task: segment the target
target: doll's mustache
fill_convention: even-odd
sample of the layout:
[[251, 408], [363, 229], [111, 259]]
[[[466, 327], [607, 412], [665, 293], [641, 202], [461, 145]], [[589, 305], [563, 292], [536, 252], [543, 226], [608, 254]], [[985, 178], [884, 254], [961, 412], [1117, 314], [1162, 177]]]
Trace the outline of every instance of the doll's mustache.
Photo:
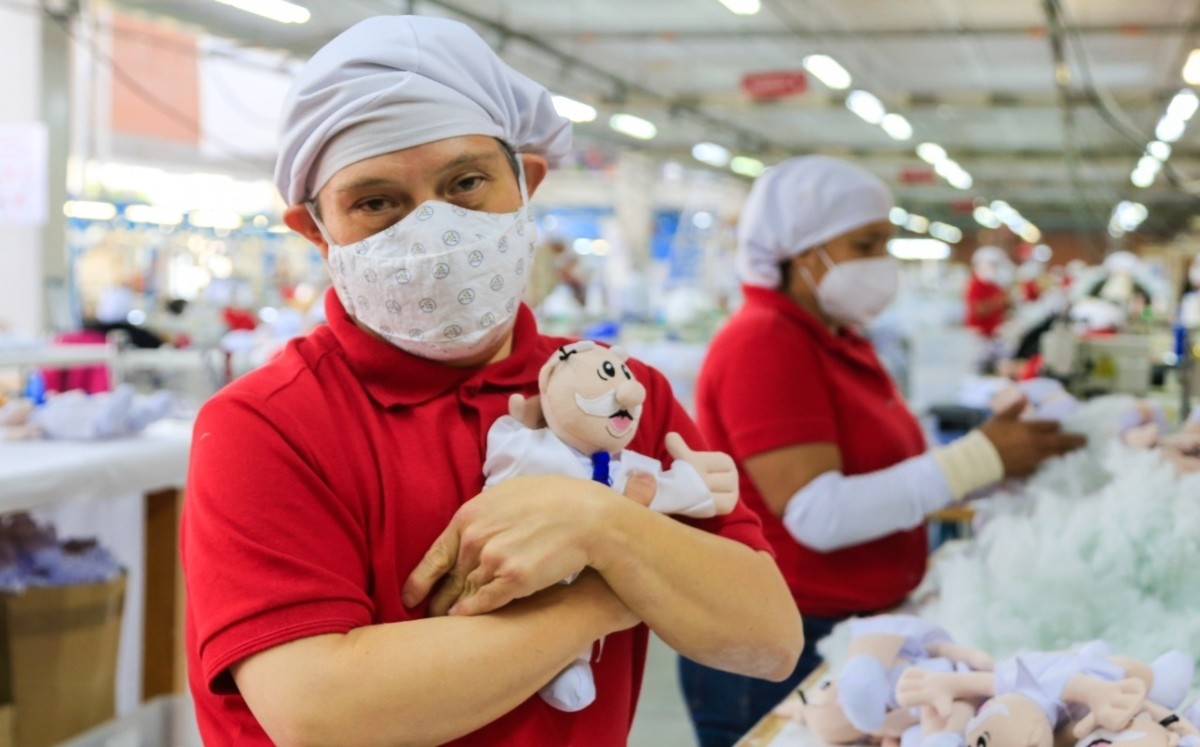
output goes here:
[[618, 403], [615, 388], [605, 393], [596, 397], [590, 398], [585, 397], [578, 393], [574, 395], [577, 406], [584, 412], [589, 415], [608, 418], [623, 409], [630, 413], [631, 417], [635, 420], [641, 417], [642, 405], [631, 408], [625, 408]]

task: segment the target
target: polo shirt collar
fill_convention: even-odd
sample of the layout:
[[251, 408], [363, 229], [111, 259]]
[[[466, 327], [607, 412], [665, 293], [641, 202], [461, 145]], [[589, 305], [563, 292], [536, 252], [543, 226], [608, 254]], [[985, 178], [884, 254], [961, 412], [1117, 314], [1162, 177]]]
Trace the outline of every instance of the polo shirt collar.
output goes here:
[[755, 286], [743, 285], [743, 293], [747, 306], [763, 308], [780, 314], [799, 325], [819, 340], [823, 344], [835, 349], [860, 346], [869, 343], [859, 332], [848, 326], [841, 326], [838, 333], [834, 333], [819, 319], [788, 296], [780, 291]]
[[531, 381], [536, 382], [538, 372], [544, 361], [536, 357], [539, 335], [533, 314], [523, 302], [520, 306], [514, 326], [512, 352], [503, 360], [475, 367], [458, 368], [413, 355], [369, 334], [358, 326], [346, 311], [335, 293], [329, 291], [325, 300], [328, 325], [344, 352], [350, 367], [373, 399], [382, 406], [413, 406], [433, 399], [453, 389], [466, 385], [517, 388]]

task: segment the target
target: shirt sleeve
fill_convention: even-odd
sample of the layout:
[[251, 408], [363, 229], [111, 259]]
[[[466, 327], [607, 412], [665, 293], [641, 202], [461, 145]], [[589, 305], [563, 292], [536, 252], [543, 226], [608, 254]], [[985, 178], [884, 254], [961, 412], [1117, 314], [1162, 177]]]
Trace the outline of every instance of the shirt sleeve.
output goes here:
[[[678, 432], [692, 449], [702, 450], [708, 447], [695, 424], [675, 398], [668, 381], [659, 371], [631, 360], [635, 375], [647, 388], [646, 412], [653, 413], [651, 417], [643, 417], [635, 443], [630, 445], [637, 451], [659, 460], [664, 470], [670, 469], [674, 461], [665, 447], [665, 436], [671, 432]], [[730, 513], [705, 519], [678, 518], [683, 521], [700, 529], [738, 541], [756, 550], [774, 554], [763, 536], [760, 519], [740, 500]]]
[[838, 443], [838, 433], [827, 375], [812, 339], [803, 331], [790, 326], [774, 325], [763, 329], [752, 339], [741, 339], [738, 344], [720, 352], [719, 368], [708, 402], [734, 451], [732, 456], [740, 462], [750, 457], [784, 447], [814, 443]]
[[351, 498], [339, 498], [323, 478], [314, 452], [295, 437], [305, 432], [287, 407], [271, 407], [258, 396], [226, 392], [209, 401], [201, 410], [195, 426], [181, 536], [181, 549], [192, 630], [190, 645], [197, 647], [204, 680], [212, 692], [220, 694], [237, 690], [227, 668], [249, 656], [282, 643], [319, 634], [342, 633], [372, 622], [373, 606], [367, 592], [369, 563], [362, 511]]

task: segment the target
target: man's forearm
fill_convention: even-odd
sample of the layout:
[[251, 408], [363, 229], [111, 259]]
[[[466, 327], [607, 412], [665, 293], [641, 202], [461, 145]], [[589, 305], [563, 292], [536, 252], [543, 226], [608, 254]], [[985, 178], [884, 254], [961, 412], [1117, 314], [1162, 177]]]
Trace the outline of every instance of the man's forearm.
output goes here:
[[757, 552], [737, 542], [704, 532], [629, 502], [611, 502], [606, 505], [605, 533], [593, 549], [593, 565], [630, 609], [674, 649], [699, 663], [747, 675], [780, 680], [792, 672], [804, 642], [799, 613], [776, 565], [766, 553]]
[[571, 587], [556, 587], [510, 605], [500, 611], [474, 617], [444, 617], [364, 627], [343, 635], [326, 635], [298, 641], [255, 655], [235, 670], [235, 677], [252, 711], [274, 741], [281, 745], [396, 745], [441, 743], [474, 731], [517, 707], [601, 636], [615, 629], [611, 593], [599, 578], [584, 576]]

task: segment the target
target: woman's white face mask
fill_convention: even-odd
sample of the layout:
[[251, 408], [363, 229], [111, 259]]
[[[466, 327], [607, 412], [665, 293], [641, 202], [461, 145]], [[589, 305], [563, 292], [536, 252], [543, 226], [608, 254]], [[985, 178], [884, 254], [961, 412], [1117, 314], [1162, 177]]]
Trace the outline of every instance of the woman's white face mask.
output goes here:
[[894, 300], [899, 288], [899, 268], [897, 260], [891, 257], [882, 257], [850, 260], [835, 264], [822, 246], [816, 250], [826, 266], [827, 270], [819, 285], [814, 282], [808, 268], [802, 268], [803, 275], [816, 296], [821, 310], [834, 321], [858, 327], [866, 327]]
[[329, 246], [328, 257], [334, 288], [349, 315], [396, 347], [423, 358], [444, 361], [467, 359], [498, 343], [511, 328], [528, 279], [537, 233], [522, 174], [520, 181], [522, 207], [512, 213], [499, 214], [470, 210], [442, 201], [427, 200], [395, 224], [374, 235], [348, 245], [336, 244], [310, 209]]

